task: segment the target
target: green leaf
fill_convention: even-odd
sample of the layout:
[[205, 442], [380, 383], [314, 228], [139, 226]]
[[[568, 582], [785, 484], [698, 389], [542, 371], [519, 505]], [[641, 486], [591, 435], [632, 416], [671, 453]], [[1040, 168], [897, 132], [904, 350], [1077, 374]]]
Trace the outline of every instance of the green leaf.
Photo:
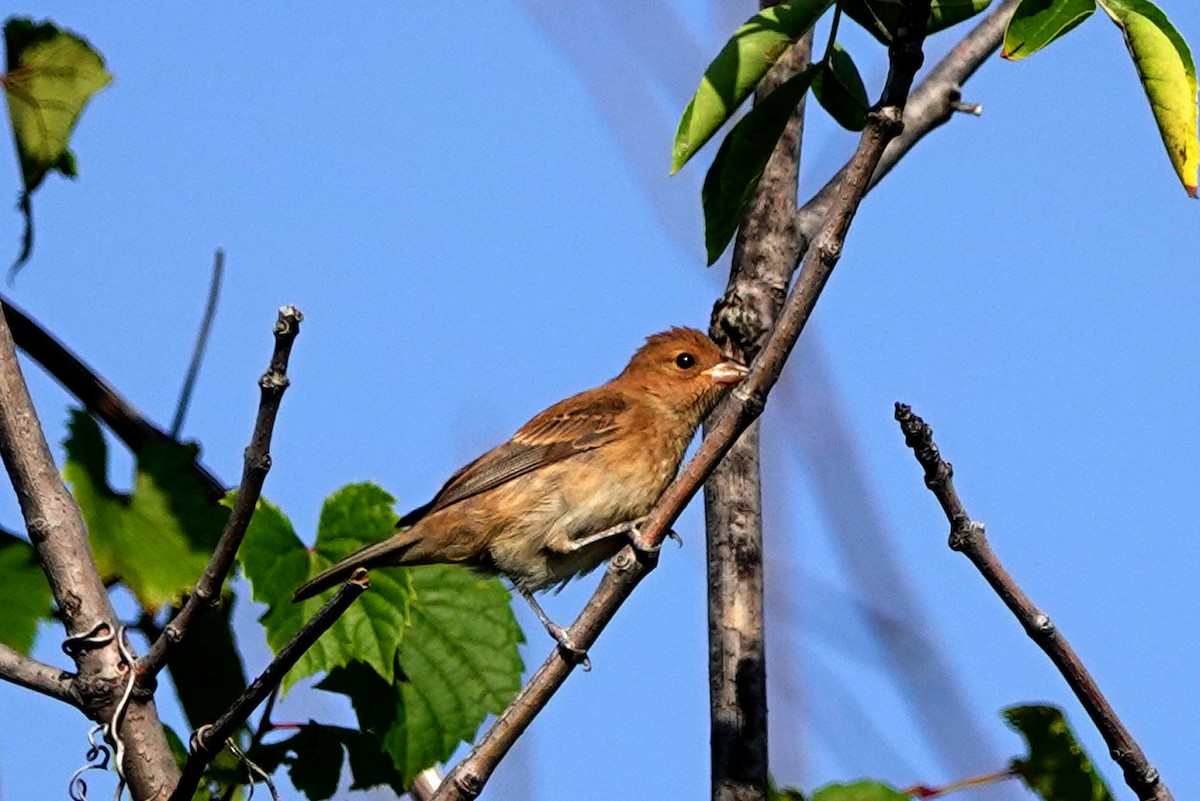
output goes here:
[[268, 773], [273, 773], [281, 765], [287, 765], [292, 783], [312, 801], [322, 801], [331, 797], [336, 790], [344, 758], [348, 754], [353, 781], [350, 790], [367, 789], [381, 784], [390, 786], [398, 796], [405, 792], [406, 787], [373, 736], [354, 730], [310, 722], [300, 726], [297, 734], [285, 741], [261, 746], [253, 750], [248, 756]]
[[864, 84], [854, 62], [840, 44], [835, 43], [828, 59], [822, 62], [812, 84], [813, 94], [821, 105], [840, 126], [852, 131], [861, 131], [865, 127], [869, 101]]
[[817, 790], [811, 797], [811, 801], [912, 801], [909, 797], [891, 786], [883, 783], [865, 780], [844, 784], [831, 784]]
[[[871, 33], [884, 45], [890, 44], [904, 14], [906, 0], [842, 0], [840, 5], [846, 14]], [[933, 0], [926, 33], [931, 35], [968, 19], [986, 8], [992, 0]]]
[[193, 585], [205, 567], [228, 514], [224, 509], [208, 501], [204, 489], [190, 468], [198, 453], [194, 445], [150, 445], [138, 458], [133, 494], [116, 493], [107, 481], [107, 448], [97, 422], [85, 412], [73, 409], [68, 423], [67, 460], [64, 472], [87, 523], [94, 556], [105, 580], [120, 579], [135, 595], [144, 608], [152, 610], [181, 598]]
[[1061, 709], [1044, 705], [1026, 705], [1007, 708], [1002, 713], [1007, 723], [1021, 734], [1028, 744], [1028, 757], [1013, 759], [1012, 766], [1030, 788], [1047, 801], [1112, 801], [1111, 793], [1066, 722]]
[[1200, 167], [1200, 141], [1198, 135], [1197, 79], [1195, 66], [1187, 43], [1159, 8], [1147, 0], [1099, 0], [1101, 6], [1121, 30], [1148, 99], [1170, 160], [1190, 197], [1197, 197], [1197, 174]]
[[0, 643], [26, 654], [32, 649], [39, 621], [49, 617], [52, 610], [52, 598], [49, 586], [36, 558], [33, 548], [28, 542], [5, 532], [0, 532], [0, 611]]
[[[276, 654], [328, 598], [315, 598], [292, 604], [292, 591], [308, 578], [361, 547], [392, 535], [396, 519], [392, 497], [374, 484], [359, 484], [346, 486], [326, 500], [320, 516], [316, 543], [311, 550], [301, 543], [287, 518], [268, 501], [260, 501], [238, 555], [245, 573], [251, 584], [254, 599], [271, 606], [261, 619], [267, 631], [267, 642]], [[371, 588], [305, 653], [281, 683], [285, 691], [304, 677], [358, 660], [366, 662], [388, 681], [392, 681], [396, 647], [407, 620], [412, 592], [405, 571], [377, 570], [372, 575]]]
[[767, 72], [792, 45], [806, 33], [832, 4], [833, 0], [797, 0], [763, 10], [741, 26], [708, 67], [695, 94], [684, 111], [675, 139], [672, 156], [672, 174], [678, 171], [719, 129], [750, 94]]
[[406, 785], [422, 770], [449, 758], [460, 742], [471, 741], [487, 714], [499, 714], [519, 690], [523, 666], [516, 647], [523, 639], [513, 620], [507, 592], [494, 580], [484, 579], [458, 567], [437, 565], [409, 569], [415, 594], [411, 604], [410, 627], [399, 642], [397, 681], [391, 685], [359, 663], [334, 671], [318, 687], [349, 696], [357, 712], [361, 728], [378, 735]]
[[781, 85], [748, 112], [733, 128], [722, 143], [706, 176], [702, 191], [702, 201], [705, 218], [705, 237], [709, 266], [717, 261], [735, 233], [745, 209], [756, 189], [771, 155], [792, 114], [808, 90], [819, 68], [811, 67]]
[[1005, 33], [1002, 57], [1014, 61], [1023, 59], [1043, 48], [1078, 25], [1095, 11], [1097, 0], [1022, 0], [1009, 22]]
[[86, 40], [73, 33], [59, 29], [50, 22], [35, 23], [30, 19], [13, 17], [6, 21], [4, 29], [7, 72], [2, 78], [25, 190], [17, 203], [25, 222], [21, 251], [11, 269], [18, 270], [28, 259], [34, 245], [31, 196], [49, 171], [56, 170], [70, 179], [77, 176], [76, 158], [69, 149], [70, 136], [88, 100], [112, 81], [102, 57]]
[[4, 86], [26, 191], [31, 193], [40, 184], [48, 171], [56, 169], [71, 177], [75, 171], [73, 157], [69, 155], [68, 144], [71, 133], [88, 100], [111, 82], [112, 77], [105, 68], [103, 58], [83, 37], [58, 28], [50, 22], [35, 23], [28, 18], [9, 18], [4, 27], [7, 67]]

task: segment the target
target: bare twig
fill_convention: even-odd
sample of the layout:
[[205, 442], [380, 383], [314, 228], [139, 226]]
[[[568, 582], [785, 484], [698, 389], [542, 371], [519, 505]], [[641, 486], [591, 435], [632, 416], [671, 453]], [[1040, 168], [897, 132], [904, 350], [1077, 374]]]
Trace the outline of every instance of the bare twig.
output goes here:
[[987, 541], [983, 524], [970, 518], [955, 488], [951, 464], [943, 460], [933, 439], [931, 428], [905, 404], [897, 403], [895, 413], [906, 441], [924, 470], [926, 486], [934, 493], [950, 524], [949, 547], [965, 554], [1022, 625], [1028, 635], [1047, 655], [1063, 676], [1102, 735], [1114, 760], [1123, 770], [1125, 781], [1142, 801], [1172, 801], [1172, 795], [1116, 713], [1074, 650], [1048, 617], [1033, 604], [996, 556]]
[[[15, 344], [41, 366], [92, 413], [105, 423], [135, 454], [140, 454], [151, 443], [172, 443], [171, 437], [148, 420], [91, 368], [36, 321], [5, 299], [0, 298], [4, 314], [8, 320]], [[209, 499], [221, 499], [227, 490], [214, 476], [198, 463], [193, 463], [193, 471], [204, 487]]]
[[[746, 801], [765, 798], [768, 788], [767, 692], [763, 612], [762, 514], [759, 433], [757, 420], [739, 437], [704, 487], [708, 589], [711, 781], [712, 798], [721, 801]], [[711, 314], [710, 333], [729, 355], [750, 364], [774, 326], [802, 250], [795, 229], [796, 201], [805, 104], [801, 102], [786, 126], [743, 217], [735, 241], [728, 287]], [[755, 100], [760, 102], [780, 85], [809, 66], [812, 46], [811, 31], [790, 50], [760, 83]]]
[[170, 437], [175, 440], [179, 438], [190, 403], [191, 396], [200, 368], [217, 308], [224, 268], [224, 251], [219, 247], [215, 252], [208, 295], [200, 328], [198, 332], [191, 360], [180, 395], [170, 432]]
[[[0, 451], [19, 501], [26, 527], [67, 630], [75, 640], [84, 632], [117, 630], [116, 616], [92, 556], [80, 510], [66, 488], [51, 455], [20, 368], [6, 317], [0, 314]], [[178, 775], [152, 698], [136, 698], [125, 713], [122, 736], [137, 744], [124, 769], [136, 798], [155, 798], [162, 787], [172, 785]], [[72, 686], [87, 714], [97, 720], [109, 720], [125, 689], [128, 666], [111, 638], [72, 650], [77, 671]]]
[[[762, 412], [765, 402], [837, 262], [849, 226], [887, 143], [900, 132], [903, 104], [914, 74], [920, 66], [924, 24], [901, 32], [890, 51], [891, 69], [881, 102], [873, 109], [838, 196], [805, 261], [773, 332], [744, 382], [721, 404], [708, 431], [694, 457], [666, 491], [639, 530], [651, 547], [662, 544], [669, 528], [737, 438]], [[434, 798], [443, 801], [476, 798], [498, 763], [575, 667], [555, 649], [487, 732], [443, 782]], [[630, 593], [656, 563], [654, 553], [636, 553], [628, 546], [611, 560], [600, 585], [568, 632], [572, 642], [587, 651]], [[920, 0], [910, 11], [921, 21], [928, 16], [929, 0]]]
[[253, 513], [271, 463], [269, 449], [274, 426], [283, 394], [288, 385], [287, 370], [288, 361], [303, 315], [294, 306], [284, 306], [279, 311], [274, 329], [275, 341], [274, 351], [268, 368], [259, 381], [261, 395], [258, 413], [250, 444], [245, 451], [243, 474], [230, 515], [212, 556], [194, 590], [181, 610], [171, 621], [138, 664], [139, 681], [144, 685], [150, 682], [165, 664], [171, 648], [185, 637], [194, 618], [220, 603], [221, 588], [232, 565]]
[[25, 655], [5, 645], [0, 644], [0, 678], [26, 688], [78, 707], [81, 702], [74, 692], [73, 678], [71, 674]]
[[191, 801], [207, 766], [222, 748], [225, 742], [249, 717], [257, 706], [275, 691], [285, 675], [314, 643], [369, 586], [369, 579], [366, 571], [360, 568], [343, 584], [339, 590], [300, 630], [279, 652], [275, 658], [216, 722], [198, 729], [191, 738], [190, 752], [180, 780], [170, 796], [170, 801]]

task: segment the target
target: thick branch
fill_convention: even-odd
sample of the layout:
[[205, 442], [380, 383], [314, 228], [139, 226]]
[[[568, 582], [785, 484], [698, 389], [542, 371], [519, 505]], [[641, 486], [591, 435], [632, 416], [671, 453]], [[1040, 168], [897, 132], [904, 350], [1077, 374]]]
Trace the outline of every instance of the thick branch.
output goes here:
[[[895, 98], [894, 88], [903, 84], [904, 71], [920, 67], [909, 53], [898, 59], [893, 48], [894, 75], [885, 98], [898, 103], [874, 109], [826, 223], [808, 252], [799, 277], [786, 302], [780, 320], [744, 382], [721, 404], [696, 454], [662, 496], [641, 528], [641, 535], [652, 545], [661, 545], [672, 524], [740, 434], [761, 414], [766, 400], [838, 260], [846, 234], [872, 174], [888, 142], [900, 132], [903, 97]], [[443, 801], [475, 798], [504, 755], [575, 668], [556, 648], [463, 761], [453, 769], [434, 797]], [[589, 649], [620, 606], [657, 561], [653, 556], [638, 555], [628, 546], [613, 558], [597, 590], [567, 634], [578, 647]], [[921, 43], [925, 35], [923, 29], [909, 32], [912, 42]], [[924, 16], [928, 16], [929, 0], [923, 0]]]
[[[708, 599], [712, 798], [727, 801], [765, 799], [768, 789], [767, 688], [765, 662], [762, 510], [758, 426], [755, 422], [737, 441], [705, 485]], [[728, 288], [713, 310], [710, 333], [728, 354], [749, 364], [773, 328], [804, 245], [796, 230], [796, 201], [804, 109], [803, 101], [787, 124], [744, 215], [735, 242]], [[772, 69], [756, 90], [756, 103], [810, 65], [811, 31]]]
[[[933, 130], [948, 122], [959, 108], [962, 86], [1001, 45], [1005, 28], [1020, 0], [1003, 0], [935, 66], [913, 91], [905, 109], [903, 133], [890, 143], [872, 177], [868, 189], [873, 188], [913, 146]], [[798, 212], [796, 228], [801, 241], [812, 236], [821, 225], [849, 166], [848, 164], [832, 177]]]
[[[116, 631], [116, 617], [93, 560], [80, 510], [63, 483], [44, 436], [18, 362], [6, 316], [0, 314], [0, 451], [17, 495], [28, 532], [68, 632], [77, 635], [96, 630]], [[136, 798], [155, 799], [163, 788], [174, 784], [177, 771], [151, 698], [133, 699], [125, 715], [120, 736], [133, 747], [126, 748], [125, 775]], [[83, 708], [94, 719], [108, 721], [121, 694], [129, 666], [124, 664], [113, 637], [105, 643], [73, 649], [77, 672], [73, 686]]]
[[208, 765], [223, 748], [226, 740], [246, 721], [257, 706], [270, 696], [297, 661], [369, 586], [368, 572], [360, 568], [345, 582], [339, 590], [300, 630], [279, 652], [275, 658], [220, 718], [213, 724], [202, 727], [193, 734], [190, 753], [179, 782], [170, 796], [170, 801], [191, 801]]
[[259, 409], [250, 444], [245, 451], [243, 473], [230, 515], [212, 556], [194, 590], [181, 610], [170, 622], [138, 665], [139, 681], [144, 685], [150, 682], [165, 664], [172, 647], [186, 636], [195, 618], [219, 604], [222, 586], [231, 568], [256, 506], [271, 463], [269, 449], [274, 426], [283, 395], [289, 383], [287, 373], [288, 359], [304, 315], [292, 305], [280, 308], [274, 329], [275, 341], [274, 351], [267, 370], [259, 381], [261, 392]]
[[72, 705], [79, 708], [80, 702], [74, 691], [72, 675], [52, 666], [45, 664], [0, 643], [0, 678]]
[[1125, 781], [1142, 801], [1173, 801], [1172, 794], [1121, 721], [1107, 699], [1074, 650], [1048, 617], [1036, 607], [997, 558], [986, 539], [984, 526], [969, 516], [953, 484], [951, 465], [942, 459], [939, 450], [933, 440], [931, 428], [905, 404], [897, 403], [895, 414], [908, 445], [925, 471], [925, 483], [938, 500], [950, 524], [949, 547], [966, 555], [1022, 625], [1029, 636], [1047, 655], [1063, 676], [1102, 735], [1114, 760], [1123, 770]]

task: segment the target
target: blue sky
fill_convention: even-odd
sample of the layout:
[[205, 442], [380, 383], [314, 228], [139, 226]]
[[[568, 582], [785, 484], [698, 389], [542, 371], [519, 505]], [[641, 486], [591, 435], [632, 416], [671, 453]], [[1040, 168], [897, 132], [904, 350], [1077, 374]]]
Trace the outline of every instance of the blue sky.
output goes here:
[[[80, 180], [49, 180], [36, 197], [37, 250], [11, 295], [157, 421], [169, 423], [199, 318], [214, 247], [228, 250], [225, 292], [185, 433], [203, 443], [205, 464], [232, 483], [250, 431], [276, 307], [293, 302], [305, 312], [265, 493], [310, 533], [323, 498], [349, 481], [377, 480], [407, 507], [423, 503], [449, 473], [555, 400], [614, 376], [644, 336], [677, 323], [704, 327], [728, 265], [704, 268], [698, 190], [710, 153], [672, 179], [666, 175], [673, 126], [708, 57], [751, 9], [699, 1], [556, 4], [526, 0], [455, 7], [427, 3], [277, 10], [226, 3], [164, 13], [142, 6], [117, 15], [92, 4], [38, 2], [18, 10], [80, 31], [104, 53], [117, 81], [88, 108], [75, 140]], [[1117, 29], [1100, 15], [1025, 63], [988, 62], [964, 92], [985, 114], [956, 120], [921, 144], [865, 202], [803, 347], [785, 375], [792, 402], [775, 398], [766, 416], [770, 659], [774, 772], [780, 781], [808, 786], [870, 774], [902, 784], [961, 779], [935, 752], [861, 620], [902, 592], [882, 585], [867, 599], [844, 569], [859, 534], [836, 524], [835, 505], [877, 517], [922, 614], [896, 623], [936, 638], [994, 752], [977, 756], [982, 773], [1021, 749], [995, 713], [1007, 704], [1043, 699], [1064, 705], [1114, 786], [1121, 780], [1064, 684], [962, 557], [945, 549], [945, 524], [890, 416], [894, 400], [910, 401], [933, 425], [965, 500], [1014, 574], [1069, 637], [1179, 798], [1198, 793], [1195, 576], [1200, 560], [1197, 490], [1198, 211], [1175, 181]], [[594, 671], [572, 677], [497, 776], [491, 798], [687, 798], [707, 793], [707, 698], [702, 521], [693, 507], [677, 527], [688, 546], [668, 553], [593, 649]], [[0, 685], [0, 796], [16, 799], [59, 793], [86, 750], [86, 720], [60, 705]], [[855, 140], [812, 113], [801, 182], [814, 188], [848, 156]], [[829, 481], [819, 435], [844, 424], [866, 488]], [[349, 711], [302, 687], [284, 701], [277, 718], [349, 722]], [[29, 376], [51, 441], [61, 441], [68, 397], [34, 367]], [[885, 73], [884, 53], [861, 33], [843, 37], [874, 95]], [[238, 611], [247, 671], [255, 674], [269, 658], [248, 601]], [[1162, 4], [1187, 39], [1200, 46], [1200, 7], [1178, 0]], [[594, 577], [546, 601], [564, 621], [587, 599]], [[61, 664], [58, 630], [44, 629], [36, 654]], [[550, 646], [533, 628], [526, 663], [540, 663]], [[16, 213], [0, 217], [0, 242], [18, 243]], [[0, 522], [18, 527], [15, 502], [4, 498]], [[938, 56], [954, 41], [951, 31], [929, 45]]]

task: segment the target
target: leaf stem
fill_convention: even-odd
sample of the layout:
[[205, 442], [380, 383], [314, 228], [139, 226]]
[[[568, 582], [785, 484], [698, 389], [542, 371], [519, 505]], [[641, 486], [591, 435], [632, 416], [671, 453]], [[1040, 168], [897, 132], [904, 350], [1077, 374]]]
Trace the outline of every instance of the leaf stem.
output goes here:
[[835, 8], [827, 43], [822, 60], [822, 64], [828, 68], [831, 63], [831, 56], [834, 50], [836, 43], [836, 39], [842, 14], [842, 8], [839, 2]]

